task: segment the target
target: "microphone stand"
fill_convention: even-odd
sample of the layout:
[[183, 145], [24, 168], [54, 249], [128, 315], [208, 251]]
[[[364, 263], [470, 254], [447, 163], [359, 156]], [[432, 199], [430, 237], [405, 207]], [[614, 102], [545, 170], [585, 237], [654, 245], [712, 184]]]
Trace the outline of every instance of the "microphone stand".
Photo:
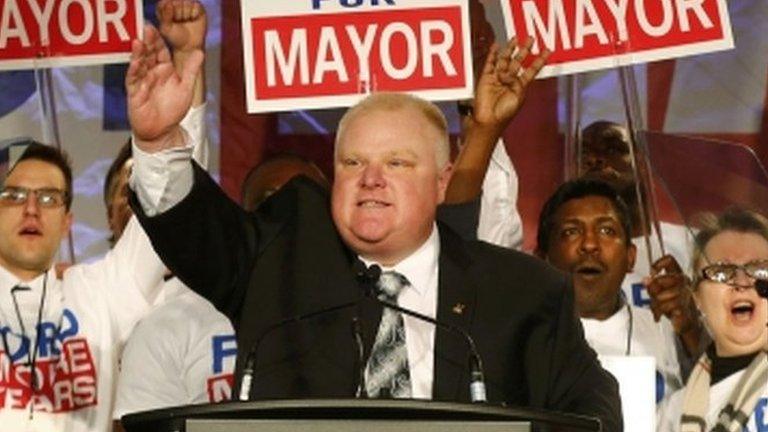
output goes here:
[[469, 333], [458, 327], [441, 322], [433, 318], [411, 310], [402, 307], [396, 304], [384, 301], [378, 298], [378, 290], [377, 283], [381, 275], [381, 269], [377, 264], [367, 267], [359, 260], [356, 264], [358, 281], [365, 291], [365, 294], [383, 306], [401, 313], [432, 324], [439, 328], [459, 335], [464, 339], [468, 346], [470, 353], [469, 359], [470, 381], [470, 398], [472, 403], [483, 403], [487, 402], [487, 396], [482, 361], [473, 339]]
[[[256, 355], [261, 344], [265, 337], [274, 331], [286, 325], [295, 323], [332, 312], [351, 307], [356, 305], [358, 301], [355, 301], [299, 315], [282, 320], [270, 326], [263, 330], [252, 346], [245, 359], [242, 378], [238, 398], [241, 402], [250, 400], [250, 392], [252, 385], [256, 364]], [[362, 345], [358, 344], [359, 350]]]

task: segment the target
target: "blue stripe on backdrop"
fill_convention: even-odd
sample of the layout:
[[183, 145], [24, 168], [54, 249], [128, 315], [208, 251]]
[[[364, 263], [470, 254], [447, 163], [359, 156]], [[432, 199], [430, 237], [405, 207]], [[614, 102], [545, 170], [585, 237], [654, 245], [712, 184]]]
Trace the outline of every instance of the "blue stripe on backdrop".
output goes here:
[[[103, 126], [104, 130], [112, 131], [129, 130], [126, 108], [126, 95], [124, 86], [125, 74], [127, 70], [127, 65], [123, 64], [109, 65], [104, 66], [103, 119]], [[158, 25], [155, 12], [157, 0], [144, 0], [144, 18], [156, 26]]]
[[8, 71], [6, 72], [0, 72], [0, 101], [0, 117], [4, 116], [16, 109], [29, 99], [35, 93], [36, 89], [33, 71]]

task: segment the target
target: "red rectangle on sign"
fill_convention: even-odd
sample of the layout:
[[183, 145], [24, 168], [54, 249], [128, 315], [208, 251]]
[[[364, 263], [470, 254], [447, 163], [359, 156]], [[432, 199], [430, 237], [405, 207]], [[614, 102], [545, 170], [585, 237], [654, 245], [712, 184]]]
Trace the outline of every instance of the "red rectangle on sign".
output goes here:
[[380, 91], [401, 91], [456, 88], [465, 85], [468, 78], [465, 73], [461, 7], [435, 7], [420, 9], [281, 17], [255, 18], [251, 20], [253, 40], [255, 86], [257, 99], [262, 100], [285, 98], [358, 94], [373, 89]]
[[1, 0], [0, 5], [0, 61], [100, 55], [130, 52], [131, 41], [138, 37], [141, 8], [141, 4], [135, 0]]
[[[628, 0], [504, 0], [506, 24], [509, 32], [515, 34], [520, 38], [534, 36], [539, 44], [548, 47], [553, 53], [548, 62], [548, 67], [605, 59], [604, 67], [610, 67], [609, 57], [630, 54], [638, 56], [621, 59], [621, 65], [714, 51], [732, 46], [731, 30], [725, 2], [721, 0], [654, 0], [650, 1]], [[602, 67], [583, 67], [584, 63], [577, 70], [598, 69]]]

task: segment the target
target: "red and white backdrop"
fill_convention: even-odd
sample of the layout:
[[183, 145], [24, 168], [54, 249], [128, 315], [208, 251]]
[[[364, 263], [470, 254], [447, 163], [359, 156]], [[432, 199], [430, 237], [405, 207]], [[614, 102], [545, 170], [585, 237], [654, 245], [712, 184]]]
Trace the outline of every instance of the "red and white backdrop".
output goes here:
[[[734, 50], [636, 66], [643, 110], [649, 130], [737, 141], [751, 146], [764, 163], [768, 163], [768, 90], [768, 2], [760, 0], [730, 0], [728, 4], [734, 36]], [[238, 199], [240, 183], [249, 169], [269, 154], [281, 151], [300, 153], [314, 160], [330, 175], [333, 135], [340, 110], [291, 111], [277, 114], [247, 114], [243, 69], [240, 6], [236, 1], [205, 0], [211, 22], [208, 42], [209, 129], [214, 146], [213, 170], [230, 196]], [[125, 123], [121, 66], [57, 68], [53, 74], [63, 146], [73, 155], [76, 174], [75, 216], [78, 221], [74, 234], [79, 258], [94, 257], [107, 248], [105, 214], [101, 199], [102, 179], [111, 158], [129, 134]], [[530, 246], [541, 204], [562, 179], [562, 146], [565, 115], [562, 78], [548, 78], [535, 83], [530, 90], [526, 104], [504, 135], [520, 179], [520, 208], [526, 228], [526, 243]], [[42, 138], [38, 100], [31, 72], [0, 72], [0, 140], [20, 135]], [[616, 72], [607, 72], [583, 74], [582, 104], [583, 108], [582, 125], [600, 119], [624, 121]], [[504, 39], [503, 12], [498, 0], [471, 0], [483, 3], [498, 40]], [[442, 104], [456, 129], [456, 114], [450, 103]], [[144, 1], [144, 13], [152, 16], [154, 2]], [[660, 4], [672, 4], [675, 0], [659, 0]], [[471, 16], [474, 25], [479, 18]]]
[[[728, 4], [736, 49], [732, 50], [652, 63], [635, 67], [644, 114], [649, 130], [736, 141], [752, 146], [764, 164], [768, 163], [768, 113], [765, 108], [768, 97], [768, 37], [768, 2], [757, 0], [730, 0]], [[248, 168], [270, 153], [283, 150], [301, 153], [317, 161], [326, 172], [331, 172], [331, 152], [335, 120], [339, 112], [330, 110], [292, 112], [278, 115], [246, 115], [244, 107], [239, 7], [236, 2], [224, 2], [223, 7], [223, 31], [222, 70], [227, 79], [222, 86], [221, 181], [224, 188], [233, 198], [238, 196], [240, 184]], [[506, 144], [520, 177], [520, 211], [524, 220], [526, 245], [530, 248], [535, 237], [536, 221], [542, 203], [562, 179], [563, 137], [565, 114], [563, 78], [548, 78], [535, 83], [530, 90], [524, 107], [505, 133]], [[582, 125], [600, 119], [624, 122], [619, 83], [616, 71], [586, 73], [582, 75]], [[485, 7], [487, 19], [494, 27], [497, 40], [504, 41], [504, 28], [502, 8], [497, 0], [472, 0], [481, 2]], [[455, 119], [453, 108], [445, 104], [446, 114]], [[672, 7], [674, 0], [660, 0], [660, 4]], [[709, 8], [716, 0], [705, 0], [704, 7]], [[479, 17], [472, 16], [472, 24], [478, 26]]]

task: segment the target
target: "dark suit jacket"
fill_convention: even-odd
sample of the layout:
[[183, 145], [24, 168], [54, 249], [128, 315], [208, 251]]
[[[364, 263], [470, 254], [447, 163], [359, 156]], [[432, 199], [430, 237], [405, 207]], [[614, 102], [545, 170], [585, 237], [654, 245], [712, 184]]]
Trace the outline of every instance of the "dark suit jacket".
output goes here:
[[[349, 303], [347, 307], [269, 332], [258, 348], [252, 398], [353, 397], [357, 384], [359, 361], [351, 327], [356, 316], [362, 324], [366, 353], [370, 352], [381, 314], [381, 307], [364, 295], [351, 268], [357, 257], [342, 243], [331, 220], [327, 194], [308, 179], [296, 179], [265, 203], [257, 214], [247, 214], [227, 198], [207, 174], [196, 166], [194, 187], [189, 195], [171, 210], [153, 218], [145, 217], [133, 196], [134, 208], [160, 256], [178, 277], [229, 316], [238, 332], [238, 376], [246, 354], [266, 328], [286, 318]], [[466, 242], [441, 225], [437, 319], [463, 328], [473, 336], [484, 363], [489, 401], [597, 416], [603, 421], [605, 430], [620, 430], [621, 412], [616, 381], [598, 365], [595, 354], [584, 341], [582, 330], [573, 308], [573, 290], [567, 278], [534, 257], [480, 242]], [[468, 350], [463, 339], [439, 329], [436, 333], [433, 396], [434, 400], [469, 401]]]

